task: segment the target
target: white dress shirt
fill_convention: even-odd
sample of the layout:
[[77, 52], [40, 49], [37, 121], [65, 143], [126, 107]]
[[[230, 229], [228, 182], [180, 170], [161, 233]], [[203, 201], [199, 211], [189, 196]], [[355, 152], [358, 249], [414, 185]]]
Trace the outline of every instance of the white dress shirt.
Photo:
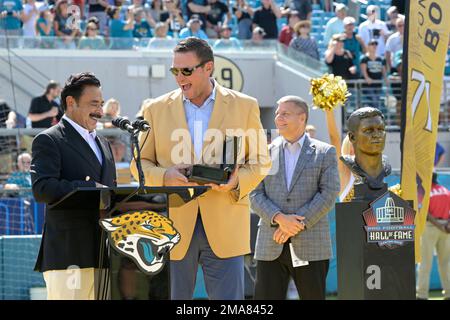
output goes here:
[[305, 137], [304, 133], [301, 138], [293, 143], [289, 142], [283, 138], [283, 145], [285, 161], [285, 173], [286, 179], [287, 189], [290, 190], [290, 186], [297, 162], [301, 152], [302, 147], [304, 143]]
[[100, 149], [95, 140], [96, 138], [96, 133], [95, 129], [91, 132], [84, 128], [72, 120], [65, 114], [64, 114], [62, 118], [66, 120], [81, 136], [89, 145], [92, 150], [96, 156], [101, 165], [102, 163], [102, 154]]
[[202, 159], [202, 154], [203, 142], [204, 136], [208, 128], [210, 118], [211, 118], [215, 100], [216, 90], [215, 86], [210, 96], [205, 101], [202, 106], [197, 106], [188, 99], [183, 96], [183, 101], [186, 117], [187, 124], [190, 132], [191, 137], [194, 147], [195, 154], [197, 159]]

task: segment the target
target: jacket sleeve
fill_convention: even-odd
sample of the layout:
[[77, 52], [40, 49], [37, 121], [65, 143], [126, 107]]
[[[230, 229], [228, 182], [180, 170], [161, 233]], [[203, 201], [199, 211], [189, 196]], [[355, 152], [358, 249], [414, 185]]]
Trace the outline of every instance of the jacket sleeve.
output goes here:
[[247, 133], [245, 137], [245, 163], [239, 167], [238, 175], [239, 179], [239, 189], [235, 192], [231, 191], [232, 198], [234, 201], [238, 201], [247, 196], [251, 191], [255, 189], [268, 173], [271, 167], [271, 161], [268, 150], [267, 143], [267, 139], [261, 123], [259, 107], [256, 101], [252, 101], [252, 106], [249, 112], [247, 129]]
[[34, 198], [39, 202], [43, 202], [49, 204], [57, 201], [78, 187], [95, 187], [95, 181], [71, 181], [61, 178], [61, 160], [62, 162], [60, 151], [55, 141], [48, 134], [40, 134], [33, 139], [32, 148], [32, 158], [31, 171], [32, 187]]
[[275, 204], [274, 204], [272, 200], [267, 197], [265, 190], [265, 185], [264, 180], [250, 193], [250, 200], [251, 210], [255, 213], [268, 225], [272, 225], [273, 218], [277, 212], [281, 212], [280, 208]]
[[305, 217], [304, 223], [305, 223], [307, 229], [311, 228], [327, 214], [332, 208], [339, 193], [340, 187], [337, 165], [336, 151], [334, 147], [330, 147], [326, 152], [322, 165], [322, 168], [320, 176], [318, 190], [313, 199], [298, 210], [297, 214]]

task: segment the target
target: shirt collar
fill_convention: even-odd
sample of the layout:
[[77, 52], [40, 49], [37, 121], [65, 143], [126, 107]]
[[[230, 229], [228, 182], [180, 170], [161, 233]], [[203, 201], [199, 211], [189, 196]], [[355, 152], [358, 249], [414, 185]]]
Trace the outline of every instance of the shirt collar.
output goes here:
[[87, 139], [89, 135], [95, 139], [96, 137], [96, 132], [95, 128], [92, 132], [90, 132], [86, 129], [75, 122], [71, 119], [65, 114], [61, 117], [71, 124], [74, 128], [83, 138]]
[[[213, 89], [210, 95], [205, 101], [202, 106], [199, 107], [202, 108], [207, 105], [210, 101], [215, 101], [216, 93], [216, 87], [215, 82], [212, 78], [211, 81], [211, 82], [213, 86]], [[183, 94], [183, 101], [186, 102], [190, 102], [189, 98], [188, 100]]]
[[[304, 143], [306, 135], [306, 133], [304, 133], [301, 138], [300, 138], [296, 141], [292, 143], [292, 145], [297, 144], [300, 146], [300, 150], [301, 149]], [[285, 148], [288, 143], [291, 144], [289, 141], [287, 141], [283, 136], [282, 139], [283, 148]]]

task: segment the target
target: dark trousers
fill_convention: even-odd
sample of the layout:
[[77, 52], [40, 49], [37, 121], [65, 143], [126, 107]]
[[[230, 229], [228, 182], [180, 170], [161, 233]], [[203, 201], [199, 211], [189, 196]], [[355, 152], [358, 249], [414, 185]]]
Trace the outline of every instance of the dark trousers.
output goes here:
[[300, 299], [305, 300], [325, 300], [326, 278], [329, 266], [329, 260], [310, 261], [308, 265], [294, 268], [292, 264], [291, 256], [289, 248], [289, 243], [285, 243], [281, 254], [275, 261], [257, 261], [256, 278], [254, 300], [281, 300], [286, 299], [287, 291], [290, 278], [291, 276], [295, 283]]

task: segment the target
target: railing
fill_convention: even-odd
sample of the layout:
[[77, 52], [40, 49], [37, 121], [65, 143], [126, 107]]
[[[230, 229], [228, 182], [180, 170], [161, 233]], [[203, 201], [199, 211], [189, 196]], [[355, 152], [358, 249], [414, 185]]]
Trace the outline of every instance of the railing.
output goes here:
[[[143, 38], [139, 39], [135, 38], [102, 38], [90, 39], [76, 38], [68, 42], [64, 42], [60, 37], [32, 37], [10, 36], [6, 37], [2, 34], [0, 37], [0, 49], [47, 49], [72, 50], [76, 49], [83, 50], [132, 50], [136, 51], [147, 50], [172, 50], [180, 39], [175, 38], [173, 39]], [[208, 42], [215, 50], [254, 51], [277, 51], [277, 40], [263, 40], [259, 42], [255, 42], [251, 40], [240, 40], [236, 39], [232, 41], [228, 41], [221, 39], [209, 39]]]
[[[389, 87], [382, 81], [373, 81], [372, 85], [368, 86], [366, 80], [347, 80], [348, 89], [351, 94], [343, 110], [342, 117], [342, 125], [343, 129], [345, 121], [352, 112], [357, 109], [366, 106], [371, 106], [379, 108], [383, 113], [385, 117], [388, 131], [400, 131], [401, 121], [401, 114], [402, 94], [401, 81], [398, 79], [389, 79]], [[450, 79], [446, 78], [443, 83], [443, 90], [441, 98], [439, 118], [439, 131], [450, 131]]]

